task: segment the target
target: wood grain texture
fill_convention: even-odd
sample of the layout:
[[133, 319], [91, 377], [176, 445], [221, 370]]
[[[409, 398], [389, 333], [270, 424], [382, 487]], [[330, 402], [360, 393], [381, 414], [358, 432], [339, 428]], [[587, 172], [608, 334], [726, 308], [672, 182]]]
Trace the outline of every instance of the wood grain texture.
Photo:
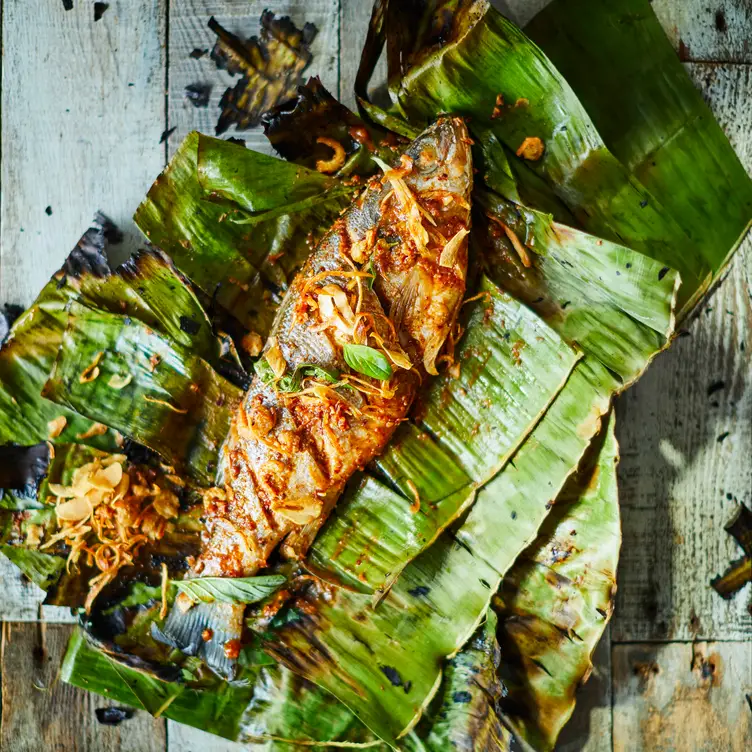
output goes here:
[[[183, 139], [192, 129], [213, 135], [219, 114], [218, 103], [226, 88], [238, 80], [219, 70], [207, 54], [195, 60], [189, 54], [194, 50], [211, 50], [216, 38], [206, 25], [211, 16], [231, 32], [246, 38], [258, 33], [260, 14], [267, 8], [279, 14], [289, 15], [299, 28], [306, 22], [314, 23], [319, 30], [311, 46], [313, 59], [305, 75], [319, 75], [326, 87], [335, 92], [338, 84], [339, 8], [338, 0], [170, 0], [168, 97], [169, 129], [175, 128], [167, 140], [171, 155]], [[260, 128], [237, 132], [233, 128], [222, 137], [234, 136], [245, 139], [249, 148], [271, 154], [271, 149]], [[204, 108], [196, 108], [185, 97], [185, 87], [198, 82], [211, 85], [212, 89], [209, 104]]]
[[717, 0], [711, 4], [704, 0], [653, 0], [652, 5], [667, 34], [684, 61], [704, 61], [752, 63], [752, 35], [749, 31], [752, 27], [752, 4], [747, 0]]
[[134, 752], [164, 752], [166, 744], [164, 721], [154, 719], [145, 712], [137, 712], [132, 718], [114, 726], [99, 724], [94, 709], [113, 705], [104, 698], [57, 681], [58, 671], [72, 627], [64, 625], [23, 624], [6, 622], [3, 627], [2, 648], [2, 721], [0, 725], [0, 748], [9, 752]]
[[[727, 277], [687, 328], [689, 335], [678, 339], [669, 352], [659, 357], [641, 381], [621, 398], [618, 408], [621, 418], [617, 425], [622, 454], [619, 471], [624, 539], [613, 628], [614, 641], [698, 638], [728, 639], [752, 636], [752, 618], [747, 610], [751, 586], [728, 602], [721, 599], [707, 586], [712, 577], [722, 572], [740, 552], [723, 529], [738, 501], [752, 501], [752, 300], [750, 294], [752, 275], [752, 242], [748, 239], [740, 250]], [[752, 172], [752, 67], [739, 65], [689, 64], [689, 72], [701, 88], [746, 167]]]
[[133, 251], [142, 240], [131, 219], [131, 213], [162, 166], [164, 153], [158, 142], [164, 126], [165, 26], [165, 0], [113, 0], [100, 20], [95, 22], [91, 3], [78, 2], [67, 12], [61, 3], [42, 0], [3, 3], [2, 148], [2, 198], [0, 224], [0, 301], [28, 305], [75, 244], [98, 208], [106, 212], [126, 233], [125, 251]]
[[661, 645], [615, 645], [613, 652], [614, 702], [613, 752], [741, 752], [749, 749], [752, 736], [752, 716], [745, 695], [752, 691], [752, 642], [699, 642]]

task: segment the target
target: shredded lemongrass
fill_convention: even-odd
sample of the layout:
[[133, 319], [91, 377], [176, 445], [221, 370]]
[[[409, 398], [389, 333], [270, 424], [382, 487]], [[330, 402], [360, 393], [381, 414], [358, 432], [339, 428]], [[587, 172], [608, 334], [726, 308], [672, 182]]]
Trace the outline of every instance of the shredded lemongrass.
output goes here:
[[413, 496], [413, 502], [410, 508], [410, 513], [415, 514], [420, 510], [421, 502], [419, 493], [417, 487], [411, 479], [407, 479], [406, 484], [410, 490]]
[[505, 233], [518, 255], [524, 267], [530, 268], [532, 264], [528, 253], [525, 247], [521, 242], [515, 232], [505, 224], [501, 223]]
[[166, 407], [172, 411], [179, 414], [186, 414], [189, 410], [176, 407], [170, 403], [166, 401], [146, 395], [143, 395], [143, 399], [148, 402], [156, 404], [160, 404]]
[[168, 608], [168, 603], [167, 599], [168, 593], [169, 578], [167, 564], [163, 562], [161, 565], [161, 593], [162, 601], [159, 615], [162, 620], [167, 616]]
[[464, 238], [469, 234], [469, 230], [463, 227], [448, 241], [442, 250], [439, 260], [439, 266], [451, 268], [455, 265]]

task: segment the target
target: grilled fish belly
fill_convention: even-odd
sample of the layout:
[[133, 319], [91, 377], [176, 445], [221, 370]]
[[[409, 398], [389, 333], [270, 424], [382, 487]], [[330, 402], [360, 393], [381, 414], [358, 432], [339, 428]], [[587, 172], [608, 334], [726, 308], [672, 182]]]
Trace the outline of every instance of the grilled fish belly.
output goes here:
[[281, 306], [260, 361], [261, 368], [234, 417], [223, 455], [224, 487], [206, 496], [204, 547], [195, 572], [203, 576], [250, 576], [264, 566], [277, 545], [288, 559], [303, 556], [340, 495], [347, 480], [382, 451], [398, 424], [405, 418], [418, 387], [429, 374], [435, 374], [440, 351], [455, 322], [465, 290], [472, 168], [468, 134], [462, 119], [445, 117], [433, 124], [408, 147], [397, 164], [369, 181], [361, 194], [330, 229], [293, 282]]

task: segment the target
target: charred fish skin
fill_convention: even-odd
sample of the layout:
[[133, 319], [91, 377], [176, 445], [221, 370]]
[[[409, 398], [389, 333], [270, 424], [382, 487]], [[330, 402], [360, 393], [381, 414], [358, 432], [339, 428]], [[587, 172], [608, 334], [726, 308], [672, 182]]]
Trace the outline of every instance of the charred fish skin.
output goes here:
[[[330, 512], [348, 479], [382, 451], [397, 426], [406, 416], [420, 383], [435, 372], [438, 355], [455, 322], [465, 290], [472, 181], [471, 143], [463, 120], [444, 116], [428, 128], [401, 155], [398, 164], [368, 181], [366, 188], [326, 234], [288, 290], [260, 359], [262, 367], [234, 416], [223, 455], [224, 488], [213, 489], [205, 499], [203, 551], [195, 570], [201, 576], [250, 576], [265, 566], [277, 545], [288, 559], [302, 557]], [[367, 363], [354, 368], [344, 354], [361, 345], [358, 355], [379, 365], [376, 372]]]

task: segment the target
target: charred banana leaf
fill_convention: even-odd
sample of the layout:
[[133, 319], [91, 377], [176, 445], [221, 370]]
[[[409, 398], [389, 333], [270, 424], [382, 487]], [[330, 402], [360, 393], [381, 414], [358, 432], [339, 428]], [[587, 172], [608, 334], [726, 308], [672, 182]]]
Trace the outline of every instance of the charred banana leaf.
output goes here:
[[222, 377], [203, 359], [138, 320], [90, 308], [74, 302], [71, 306], [67, 325], [53, 369], [43, 391], [45, 397], [109, 426], [159, 453], [167, 462], [188, 473], [202, 485], [212, 485], [217, 470], [218, 452], [226, 434], [230, 416], [243, 392]]
[[500, 667], [500, 676], [508, 691], [500, 705], [515, 731], [535, 749], [552, 749], [560, 730], [574, 711], [576, 690], [590, 676], [592, 654], [606, 627], [612, 612], [621, 536], [616, 471], [618, 448], [614, 434], [615, 419], [612, 413], [599, 440], [595, 442], [577, 475], [569, 481], [543, 525], [536, 540], [521, 556], [506, 576], [494, 605], [499, 617], [499, 639], [503, 658]]

